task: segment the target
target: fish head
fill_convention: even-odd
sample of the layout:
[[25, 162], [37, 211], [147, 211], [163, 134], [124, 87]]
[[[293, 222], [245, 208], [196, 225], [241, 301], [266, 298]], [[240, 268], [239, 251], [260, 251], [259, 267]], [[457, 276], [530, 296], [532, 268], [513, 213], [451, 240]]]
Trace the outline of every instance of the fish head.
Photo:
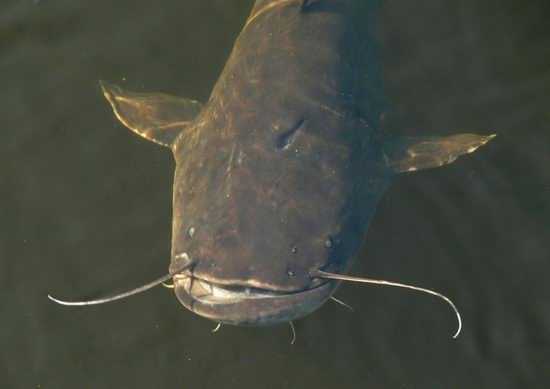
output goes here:
[[240, 325], [264, 326], [292, 320], [307, 315], [322, 305], [336, 289], [339, 282], [315, 277], [315, 270], [346, 271], [361, 245], [366, 229], [364, 206], [365, 194], [356, 189], [365, 187], [363, 179], [351, 180], [354, 174], [353, 145], [336, 136], [318, 136], [319, 122], [326, 128], [344, 125], [333, 117], [312, 119], [298, 117], [284, 125], [242, 121], [231, 118], [217, 119], [215, 114], [206, 112], [201, 114], [189, 129], [178, 139], [173, 148], [176, 161], [173, 204], [172, 272], [188, 260], [194, 264], [191, 268], [174, 277], [175, 292], [179, 300], [193, 312], [221, 323]]

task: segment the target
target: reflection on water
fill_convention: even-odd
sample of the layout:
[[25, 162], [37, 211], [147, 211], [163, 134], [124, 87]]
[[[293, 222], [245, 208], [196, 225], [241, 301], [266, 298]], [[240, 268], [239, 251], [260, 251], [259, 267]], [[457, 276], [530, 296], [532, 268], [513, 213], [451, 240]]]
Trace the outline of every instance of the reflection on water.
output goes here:
[[45, 295], [91, 297], [137, 285], [165, 272], [169, 264], [172, 163], [170, 152], [142, 141], [116, 123], [96, 84], [101, 77], [135, 89], [157, 90], [205, 101], [251, 6], [251, 1], [176, 0], [119, 2], [29, 1], [4, 1], [0, 6], [0, 71], [2, 75], [0, 165], [0, 376], [8, 387], [246, 387], [250, 386], [281, 387], [448, 386], [475, 387], [538, 386], [549, 379], [545, 368], [550, 354], [548, 264], [550, 172], [549, 134], [550, 36], [546, 27], [550, 9], [544, 2], [494, 1], [384, 1], [378, 20], [385, 75], [386, 99], [385, 132], [400, 134], [448, 134], [461, 131], [499, 134], [494, 143], [449, 167], [400, 177], [391, 185], [378, 210], [366, 244], [352, 273], [423, 285], [451, 295], [464, 316], [464, 333], [456, 340], [449, 339], [454, 319], [445, 306], [428, 297], [380, 287], [344, 285], [336, 295], [355, 309], [354, 315], [338, 304], [329, 304], [309, 317], [296, 322], [297, 342], [290, 347], [291, 334], [287, 325], [264, 329], [224, 327], [212, 335], [214, 324], [183, 310], [170, 290], [158, 288], [145, 295], [104, 306], [74, 309], [52, 305]]

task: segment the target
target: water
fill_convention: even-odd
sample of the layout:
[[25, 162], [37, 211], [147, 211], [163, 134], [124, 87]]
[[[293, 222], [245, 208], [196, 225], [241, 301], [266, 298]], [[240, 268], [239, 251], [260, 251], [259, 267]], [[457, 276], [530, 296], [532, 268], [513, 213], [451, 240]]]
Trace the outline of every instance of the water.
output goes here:
[[205, 101], [251, 8], [251, 1], [176, 0], [140, 1], [4, 0], [0, 6], [0, 134], [0, 380], [2, 387], [19, 388], [144, 388], [155, 387], [216, 388], [264, 387], [268, 388], [461, 387], [541, 387], [550, 383], [550, 287], [548, 283], [550, 223], [550, 60], [549, 5], [542, 1], [384, 1], [379, 17], [379, 33], [384, 63], [387, 108], [384, 127], [387, 134], [448, 134], [464, 131], [499, 134], [491, 144], [445, 168], [404, 175], [392, 183], [379, 208], [365, 246], [352, 274], [391, 279], [436, 289], [452, 297], [463, 313], [464, 329], [458, 340], [451, 339], [455, 324], [452, 310], [435, 298], [401, 290], [363, 285], [344, 285], [336, 295], [356, 309], [354, 314], [332, 302], [307, 318], [295, 322], [298, 338], [291, 347], [291, 329], [285, 325], [264, 329], [224, 327], [212, 335], [215, 324], [191, 314], [180, 305], [171, 291], [163, 288], [110, 305], [74, 309], [57, 306], [45, 298], [48, 292], [64, 298], [86, 298], [134, 287], [167, 272], [170, 251], [172, 158], [170, 152], [140, 139], [117, 124], [96, 83], [101, 78], [135, 89], [161, 91]]

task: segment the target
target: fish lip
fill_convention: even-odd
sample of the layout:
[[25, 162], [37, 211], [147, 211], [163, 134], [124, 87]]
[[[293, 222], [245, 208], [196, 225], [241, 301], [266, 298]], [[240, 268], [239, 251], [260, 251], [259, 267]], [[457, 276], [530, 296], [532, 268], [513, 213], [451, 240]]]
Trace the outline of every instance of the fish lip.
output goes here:
[[[174, 276], [174, 280], [180, 279], [189, 279], [211, 285], [215, 287], [234, 290], [239, 288], [248, 289], [264, 294], [283, 295], [287, 294], [298, 293], [318, 287], [327, 282], [327, 280], [323, 280], [322, 284], [316, 284], [311, 287], [306, 289], [302, 288], [286, 288], [279, 285], [266, 282], [258, 281], [251, 279], [241, 279], [237, 278], [233, 279], [223, 279], [209, 276], [208, 274], [202, 274], [194, 271], [194, 269], [189, 269], [182, 273]], [[311, 275], [311, 279], [319, 278]]]
[[[217, 286], [188, 273], [179, 275], [174, 277], [174, 283], [176, 295], [182, 304], [195, 313], [220, 323], [245, 326], [268, 326], [305, 316], [317, 309], [332, 295], [339, 283], [332, 280], [328, 280], [313, 288], [296, 291], [276, 291], [265, 289], [253, 289], [247, 294], [244, 290], [233, 292], [225, 285]], [[205, 289], [211, 286], [222, 289], [214, 293]], [[196, 292], [203, 290], [202, 295]]]
[[332, 280], [323, 280], [323, 282], [306, 289], [283, 289], [274, 284], [237, 279], [221, 279], [199, 275], [190, 271], [185, 272], [174, 276], [174, 283], [181, 281], [187, 282], [189, 286], [187, 290], [193, 287], [192, 283], [200, 283], [204, 288], [215, 289], [232, 294], [240, 295], [243, 299], [249, 298], [251, 299], [256, 298], [279, 297], [289, 295], [304, 293], [316, 289], [334, 281]]

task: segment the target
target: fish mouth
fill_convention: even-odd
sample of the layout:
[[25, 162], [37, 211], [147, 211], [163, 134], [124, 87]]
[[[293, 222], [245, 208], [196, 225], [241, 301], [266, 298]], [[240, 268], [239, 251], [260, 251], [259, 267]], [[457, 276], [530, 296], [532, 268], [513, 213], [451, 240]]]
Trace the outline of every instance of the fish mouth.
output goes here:
[[334, 281], [325, 281], [308, 289], [293, 291], [283, 291], [275, 289], [272, 285], [264, 285], [252, 282], [255, 286], [239, 283], [234, 284], [201, 278], [188, 272], [174, 276], [174, 287], [177, 297], [183, 305], [195, 313], [220, 323], [245, 326], [267, 326], [290, 321], [307, 315], [317, 309], [332, 295], [339, 283]]

